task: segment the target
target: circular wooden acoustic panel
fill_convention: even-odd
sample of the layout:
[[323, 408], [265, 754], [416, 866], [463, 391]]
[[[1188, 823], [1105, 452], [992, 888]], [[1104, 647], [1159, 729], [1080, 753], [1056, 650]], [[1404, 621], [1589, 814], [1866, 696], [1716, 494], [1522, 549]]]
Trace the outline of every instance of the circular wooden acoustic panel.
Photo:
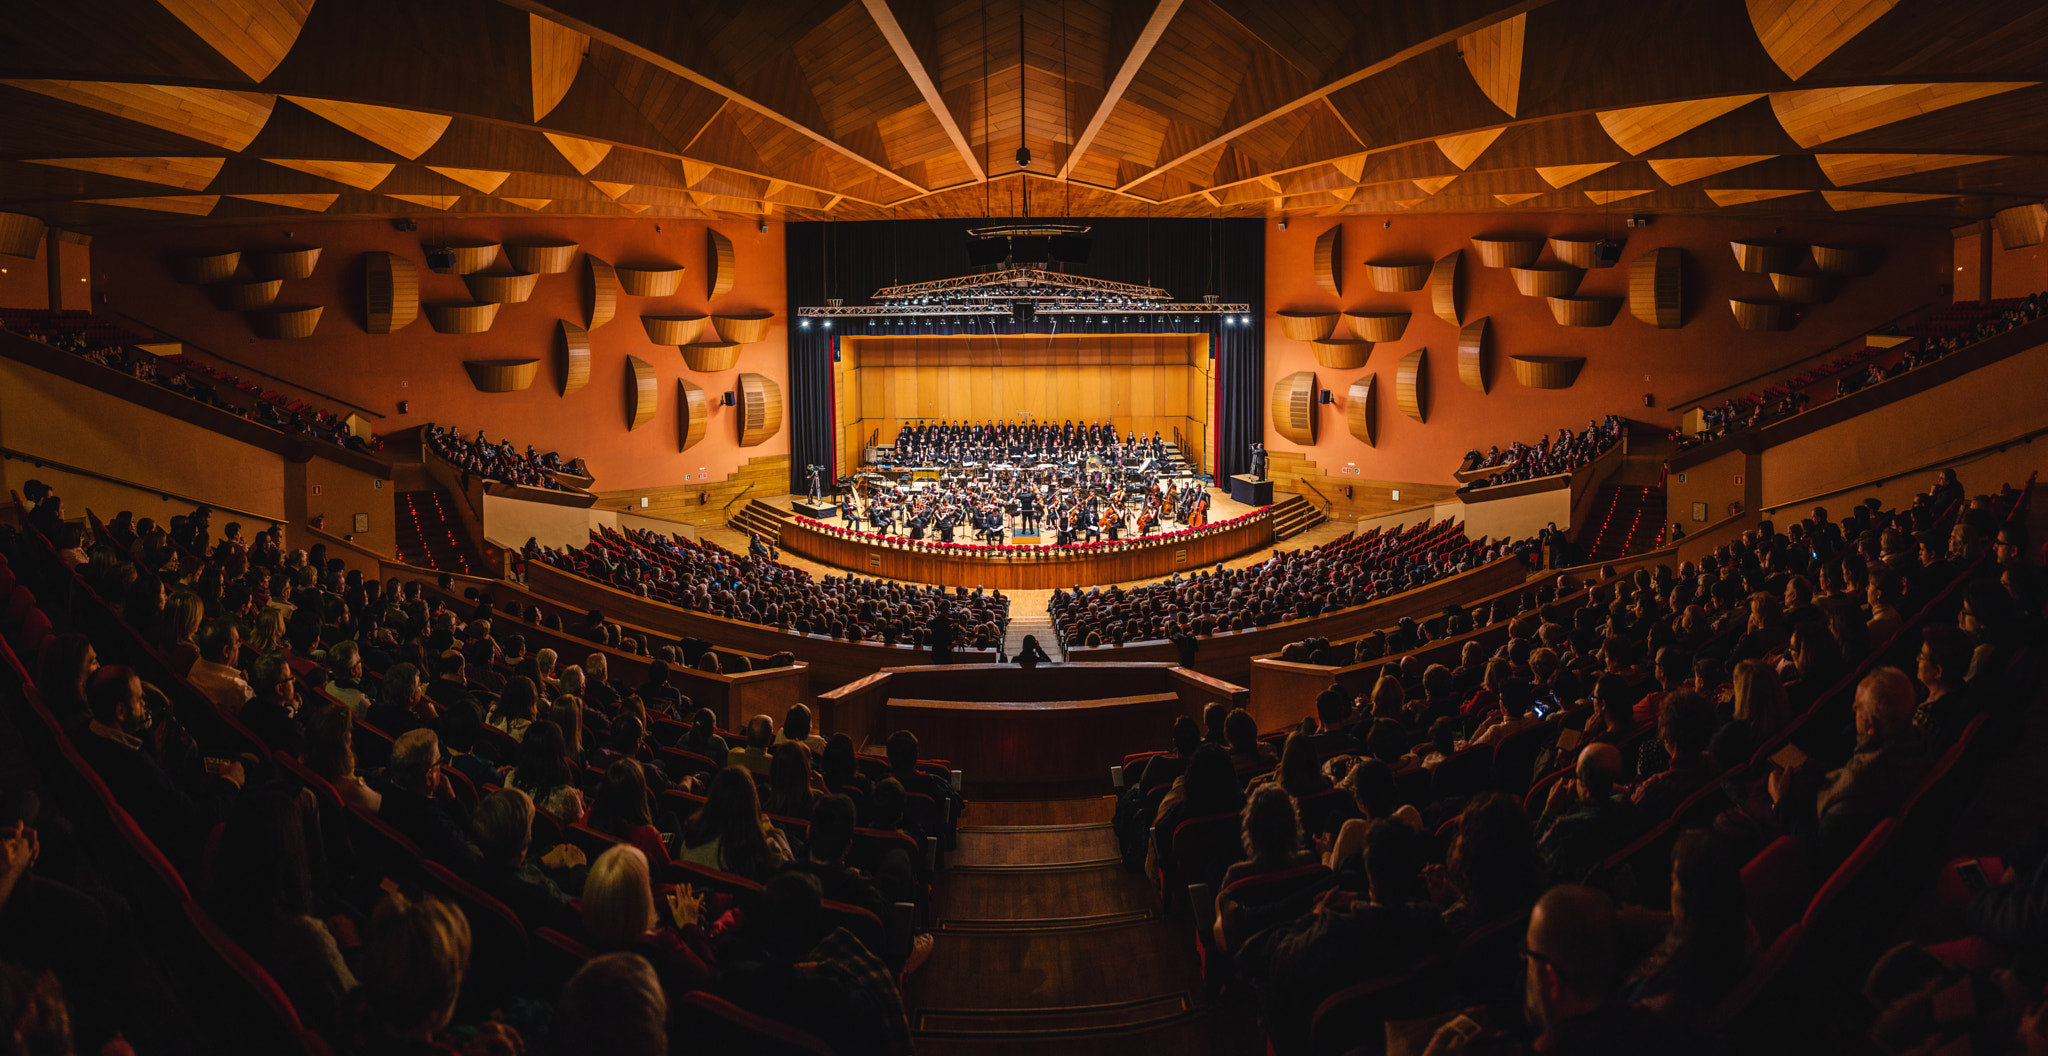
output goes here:
[[1433, 267], [1431, 262], [1369, 262], [1364, 265], [1368, 281], [1375, 291], [1386, 293], [1419, 291], [1426, 285]]
[[1271, 411], [1275, 431], [1288, 440], [1304, 446], [1313, 446], [1316, 441], [1316, 428], [1318, 391], [1315, 372], [1301, 371], [1282, 377], [1273, 385]]
[[522, 391], [529, 387], [536, 378], [540, 361], [536, 359], [498, 359], [494, 360], [465, 361], [463, 365], [476, 389], [486, 393], [500, 393]]
[[737, 378], [738, 401], [738, 447], [757, 446], [774, 436], [780, 430], [783, 414], [783, 396], [780, 388], [771, 378], [755, 373], [742, 373]]
[[679, 290], [684, 268], [679, 265], [662, 265], [636, 266], [614, 265], [620, 289], [628, 295], [639, 297], [664, 297], [672, 295]]
[[224, 311], [246, 311], [270, 306], [275, 302], [281, 291], [283, 283], [281, 279], [256, 279], [227, 281], [211, 284], [208, 289], [216, 305]]
[[320, 247], [307, 246], [275, 250], [255, 251], [244, 255], [253, 274], [259, 279], [303, 279], [311, 277], [321, 253]]
[[423, 305], [423, 309], [432, 328], [437, 332], [447, 334], [472, 334], [488, 332], [500, 307], [498, 303], [438, 302]]
[[566, 273], [573, 263], [580, 244], [570, 241], [525, 241], [505, 243], [504, 250], [506, 257], [517, 271], [538, 274], [555, 274]]
[[747, 344], [766, 340], [771, 328], [773, 313], [752, 313], [740, 315], [715, 315], [711, 317], [712, 326], [724, 343]]
[[1370, 341], [1337, 338], [1311, 342], [1311, 348], [1318, 364], [1324, 367], [1339, 370], [1357, 369], [1366, 363], [1374, 346]]
[[1543, 389], [1561, 389], [1570, 387], [1575, 381], [1585, 361], [1583, 357], [1525, 356], [1515, 356], [1509, 358], [1516, 380], [1525, 387]]
[[683, 358], [690, 370], [700, 373], [715, 373], [733, 369], [737, 365], [743, 346], [736, 343], [699, 342], [681, 345], [680, 349]]
[[696, 341], [702, 332], [705, 317], [700, 315], [683, 315], [679, 316], [642, 316], [641, 321], [649, 339], [653, 344], [681, 346]]
[[535, 288], [539, 275], [535, 273], [473, 273], [462, 276], [464, 281], [474, 299], [479, 302], [500, 303], [522, 303], [530, 298]]
[[1506, 236], [1494, 237], [1472, 237], [1470, 241], [1480, 264], [1485, 267], [1498, 268], [1522, 267], [1534, 262], [1540, 254], [1545, 244], [1543, 239]]
[[299, 339], [312, 336], [323, 313], [323, 307], [298, 305], [272, 307], [245, 313], [252, 330], [259, 338], [274, 339]]
[[1566, 264], [1545, 263], [1516, 267], [1510, 269], [1517, 288], [1526, 297], [1560, 297], [1569, 296], [1575, 292], [1584, 274], [1583, 269]]
[[1319, 236], [1315, 244], [1312, 264], [1317, 283], [1326, 292], [1333, 296], [1341, 296], [1341, 279], [1342, 257], [1341, 245], [1342, 227], [1340, 223], [1329, 228]]
[[1276, 314], [1280, 324], [1283, 336], [1291, 340], [1304, 341], [1317, 341], [1329, 338], [1334, 330], [1339, 318], [1339, 313], [1324, 311], [1281, 311]]
[[183, 284], [208, 284], [222, 282], [233, 276], [238, 268], [241, 257], [240, 251], [219, 251], [175, 257], [171, 262], [171, 270], [176, 281]]
[[1382, 342], [1399, 341], [1412, 317], [1410, 312], [1352, 312], [1345, 314], [1353, 333], [1360, 339], [1377, 343]]

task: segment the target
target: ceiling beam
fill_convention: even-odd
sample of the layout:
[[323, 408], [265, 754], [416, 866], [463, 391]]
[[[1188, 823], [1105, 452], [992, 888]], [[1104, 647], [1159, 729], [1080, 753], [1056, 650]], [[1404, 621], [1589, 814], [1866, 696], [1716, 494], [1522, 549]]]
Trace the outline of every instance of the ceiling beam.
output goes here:
[[863, 0], [864, 5], [906, 72], [922, 94], [926, 103], [977, 181], [987, 177], [972, 146], [960, 128], [936, 84], [886, 0]]
[[596, 25], [557, 11], [541, 0], [500, 0], [506, 5], [553, 21], [718, 94], [730, 101], [750, 108], [892, 181], [920, 194], [927, 190], [883, 164], [845, 146], [829, 135], [779, 112], [712, 78], [690, 68], [646, 46]]
[[[1163, 162], [1117, 188], [1121, 192], [1125, 192], [1241, 135], [1268, 122], [1326, 98], [1333, 94], [1470, 33], [1546, 5], [1551, 0], [1522, 0], [1465, 25], [1453, 27], [1322, 86], [1296, 99], [1258, 115], [1233, 128], [1221, 131], [1207, 142], [1197, 145], [1179, 156]], [[1372, 144], [1361, 141], [1361, 145], [1370, 148]]]
[[1154, 10], [1137, 37], [1089, 122], [1073, 143], [1056, 178], [1064, 179], [1069, 176], [1077, 160], [1085, 154], [1161, 38], [1172, 19], [1182, 6], [1184, 0], [1157, 0]]

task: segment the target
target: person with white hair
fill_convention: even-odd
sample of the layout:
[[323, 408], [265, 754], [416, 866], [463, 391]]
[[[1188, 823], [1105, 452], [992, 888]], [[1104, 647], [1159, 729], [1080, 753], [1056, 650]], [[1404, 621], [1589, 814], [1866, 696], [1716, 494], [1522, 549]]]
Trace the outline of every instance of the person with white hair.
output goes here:
[[1857, 687], [1854, 700], [1856, 750], [1842, 766], [1824, 775], [1814, 774], [1810, 761], [1788, 769], [1773, 770], [1767, 787], [1787, 831], [1810, 838], [1818, 857], [1829, 863], [1842, 861], [1880, 820], [1895, 814], [1931, 767], [1936, 753], [1929, 739], [1914, 725], [1915, 691], [1910, 678], [1897, 667], [1880, 667], [1864, 678]]

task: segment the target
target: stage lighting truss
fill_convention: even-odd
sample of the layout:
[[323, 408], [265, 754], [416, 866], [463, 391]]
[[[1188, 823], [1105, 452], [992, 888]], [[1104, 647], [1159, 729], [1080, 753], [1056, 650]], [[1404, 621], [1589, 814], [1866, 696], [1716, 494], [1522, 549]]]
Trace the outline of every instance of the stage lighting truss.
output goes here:
[[1038, 268], [1016, 267], [985, 274], [883, 288], [872, 296], [878, 305], [803, 307], [796, 312], [799, 317], [985, 317], [1012, 316], [1018, 305], [1029, 305], [1034, 315], [1091, 315], [1248, 316], [1252, 309], [1246, 303], [1176, 302], [1165, 289], [1053, 272]]

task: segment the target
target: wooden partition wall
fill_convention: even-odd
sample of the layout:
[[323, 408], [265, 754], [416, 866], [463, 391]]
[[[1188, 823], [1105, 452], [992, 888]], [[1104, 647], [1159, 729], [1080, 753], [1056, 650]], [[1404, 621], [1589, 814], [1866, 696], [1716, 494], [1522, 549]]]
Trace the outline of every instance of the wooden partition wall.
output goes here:
[[1119, 432], [1159, 433], [1171, 443], [1178, 428], [1190, 463], [1201, 464], [1214, 396], [1208, 336], [1199, 334], [1087, 334], [1075, 335], [850, 337], [841, 342], [841, 361], [835, 365], [841, 432], [840, 469], [845, 473], [858, 463], [863, 446], [874, 440], [888, 445], [904, 424], [921, 420], [1114, 422]]

